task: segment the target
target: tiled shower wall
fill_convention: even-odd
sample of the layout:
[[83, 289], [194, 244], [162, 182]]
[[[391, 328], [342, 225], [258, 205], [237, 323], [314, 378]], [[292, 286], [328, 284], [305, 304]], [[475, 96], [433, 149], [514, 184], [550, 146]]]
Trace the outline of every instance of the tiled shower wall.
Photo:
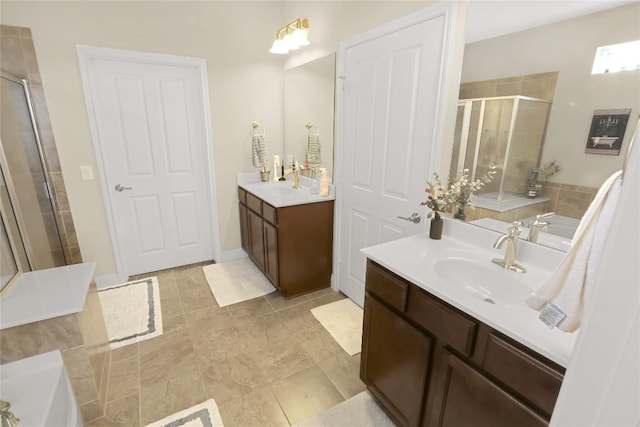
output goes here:
[[50, 121], [43, 88], [30, 29], [28, 28], [0, 25], [0, 62], [2, 70], [17, 76], [27, 78], [30, 84], [31, 93], [38, 124], [38, 129], [42, 145], [43, 154], [47, 168], [48, 181], [50, 182], [56, 219], [61, 235], [63, 251], [68, 264], [81, 263], [82, 259], [69, 204], [55, 141]]
[[589, 187], [574, 185], [549, 182], [543, 182], [543, 195], [549, 198], [549, 211], [555, 212], [558, 215], [581, 219], [599, 189], [594, 187]]
[[554, 99], [557, 80], [558, 76], [558, 72], [543, 73], [520, 76], [498, 79], [473, 82], [461, 83], [459, 93], [459, 98], [463, 99], [519, 95], [533, 97], [548, 100]]
[[494, 211], [477, 207], [473, 209], [466, 209], [467, 221], [472, 221], [481, 218], [492, 218], [507, 222], [520, 220], [544, 213], [553, 212], [558, 215], [579, 219], [582, 218], [598, 190], [598, 188], [548, 182], [543, 182], [543, 190], [542, 197], [549, 199], [540, 203], [503, 212]]

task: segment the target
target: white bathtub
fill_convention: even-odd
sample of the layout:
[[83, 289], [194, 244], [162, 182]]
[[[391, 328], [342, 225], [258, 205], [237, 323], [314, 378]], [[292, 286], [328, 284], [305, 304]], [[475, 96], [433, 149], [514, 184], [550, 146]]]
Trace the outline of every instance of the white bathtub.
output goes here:
[[11, 406], [11, 410], [20, 420], [19, 426], [55, 426], [82, 427], [82, 422], [71, 386], [65, 369], [60, 351], [51, 352], [19, 360], [8, 364], [0, 365], [0, 399], [9, 402]]

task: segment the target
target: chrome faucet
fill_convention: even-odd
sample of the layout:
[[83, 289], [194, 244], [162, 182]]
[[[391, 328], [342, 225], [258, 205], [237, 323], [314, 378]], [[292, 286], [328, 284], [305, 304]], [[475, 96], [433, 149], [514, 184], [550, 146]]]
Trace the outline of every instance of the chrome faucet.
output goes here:
[[10, 403], [2, 400], [0, 400], [0, 418], [2, 427], [15, 427], [19, 424], [20, 419], [16, 417], [10, 409], [11, 405]]
[[286, 174], [285, 177], [290, 176], [288, 175], [293, 175], [293, 179], [294, 183], [293, 188], [296, 189], [300, 189], [301, 187], [299, 183], [299, 172], [297, 167], [295, 163], [292, 167], [291, 171]]
[[533, 242], [537, 242], [538, 237], [540, 232], [545, 230], [551, 223], [543, 220], [550, 217], [554, 215], [554, 211], [540, 215], [536, 215], [534, 221], [529, 223], [529, 234], [526, 240]]
[[521, 233], [521, 229], [522, 223], [516, 220], [508, 229], [506, 234], [499, 237], [496, 241], [493, 246], [495, 249], [499, 249], [506, 241], [507, 245], [504, 259], [495, 258], [497, 259], [492, 259], [492, 262], [506, 269], [521, 273], [525, 273], [526, 272], [525, 268], [515, 262], [517, 253], [517, 248], [519, 237]]

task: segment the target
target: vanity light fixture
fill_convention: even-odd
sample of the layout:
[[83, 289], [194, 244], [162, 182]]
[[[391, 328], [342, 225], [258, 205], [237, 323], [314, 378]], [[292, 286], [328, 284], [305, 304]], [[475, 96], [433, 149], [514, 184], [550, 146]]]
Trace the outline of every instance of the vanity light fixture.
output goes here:
[[283, 26], [277, 30], [275, 39], [269, 52], [276, 54], [286, 54], [293, 50], [295, 50], [302, 46], [306, 46], [310, 44], [307, 37], [309, 30], [309, 24], [307, 18], [298, 18]]

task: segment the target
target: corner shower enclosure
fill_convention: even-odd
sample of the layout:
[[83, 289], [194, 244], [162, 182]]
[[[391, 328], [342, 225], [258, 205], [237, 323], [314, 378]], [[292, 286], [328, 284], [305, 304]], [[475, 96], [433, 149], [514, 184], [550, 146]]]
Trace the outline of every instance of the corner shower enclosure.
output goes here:
[[[33, 105], [27, 79], [2, 71], [0, 98], [1, 103], [0, 128], [0, 206], [3, 256], [2, 261], [2, 284], [6, 282], [5, 277], [15, 270], [25, 271], [36, 270], [64, 265], [66, 262], [51, 193], [51, 185], [48, 178]], [[13, 257], [7, 257], [9, 248]]]
[[492, 181], [479, 190], [477, 194], [498, 202], [519, 197], [525, 197], [528, 176], [538, 166], [550, 111], [551, 101], [518, 95], [497, 97], [466, 99], [459, 101], [458, 105], [452, 157], [449, 175], [451, 179], [460, 175], [464, 169], [468, 169], [473, 180], [480, 178], [493, 168], [496, 173]]

